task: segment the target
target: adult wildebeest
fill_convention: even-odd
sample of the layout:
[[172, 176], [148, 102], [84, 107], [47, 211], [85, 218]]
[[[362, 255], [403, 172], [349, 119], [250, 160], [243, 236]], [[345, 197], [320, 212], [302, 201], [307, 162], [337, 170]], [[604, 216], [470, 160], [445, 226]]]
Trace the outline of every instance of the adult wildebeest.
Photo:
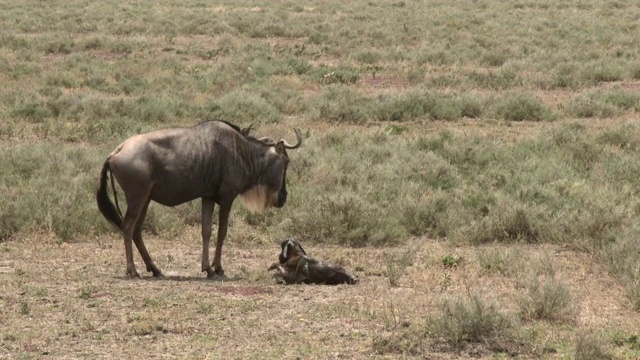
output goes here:
[[[302, 142], [302, 136], [296, 128], [297, 143], [293, 146], [282, 140], [275, 142], [267, 138], [257, 139], [249, 135], [250, 127], [243, 130], [225, 121], [206, 121], [192, 127], [164, 129], [134, 136], [119, 145], [107, 158], [101, 171], [99, 188], [96, 197], [99, 211], [123, 233], [128, 276], [139, 277], [133, 261], [132, 240], [136, 246], [149, 272], [157, 277], [163, 275], [153, 262], [142, 240], [142, 225], [151, 200], [167, 206], [175, 206], [198, 198], [202, 198], [202, 271], [207, 272], [207, 276], [224, 275], [221, 260], [222, 247], [227, 231], [229, 215], [235, 197], [240, 196], [251, 211], [260, 211], [268, 207], [283, 207], [287, 198], [285, 179], [289, 159], [286, 150], [298, 148]], [[215, 203], [220, 206], [216, 248], [213, 263], [209, 265], [209, 244]], [[127, 210], [123, 219], [118, 206], [114, 177], [124, 192], [127, 204]], [[109, 171], [115, 200], [115, 207], [109, 198], [107, 191], [108, 175]]]
[[288, 284], [295, 284], [299, 283], [312, 284], [322, 284], [333, 285], [346, 283], [351, 285], [355, 284], [359, 281], [345, 269], [341, 266], [333, 265], [317, 260], [307, 255], [301, 244], [293, 238], [288, 238], [281, 243], [281, 252], [279, 256], [279, 262], [272, 264], [268, 270], [278, 270], [274, 276], [279, 283]]

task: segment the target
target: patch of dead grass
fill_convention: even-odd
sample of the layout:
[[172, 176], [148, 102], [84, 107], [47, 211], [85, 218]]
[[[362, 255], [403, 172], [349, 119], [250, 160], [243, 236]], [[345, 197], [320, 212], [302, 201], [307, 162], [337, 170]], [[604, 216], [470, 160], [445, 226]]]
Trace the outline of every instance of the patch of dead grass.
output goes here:
[[[230, 277], [241, 277], [233, 281], [212, 282], [199, 272], [200, 250], [199, 228], [193, 226], [181, 238], [170, 240], [148, 235], [146, 243], [157, 264], [168, 276], [160, 281], [146, 275], [141, 281], [124, 278], [124, 254], [120, 237], [83, 238], [73, 243], [59, 243], [27, 237], [1, 244], [0, 263], [2, 267], [0, 305], [5, 315], [0, 321], [2, 343], [0, 355], [13, 357], [26, 352], [32, 356], [125, 358], [153, 354], [162, 357], [223, 357], [232, 353], [239, 357], [324, 358], [384, 358], [401, 354], [406, 357], [455, 358], [461, 355], [439, 345], [423, 331], [428, 318], [440, 312], [443, 298], [461, 298], [478, 291], [500, 301], [498, 310], [507, 314], [517, 314], [518, 272], [512, 277], [486, 273], [477, 259], [475, 247], [449, 247], [439, 242], [416, 238], [422, 245], [415, 253], [398, 286], [392, 286], [384, 275], [387, 254], [399, 251], [391, 248], [347, 248], [308, 245], [304, 248], [316, 258], [345, 265], [361, 279], [357, 286], [279, 286], [268, 274], [267, 267], [277, 258], [279, 247], [276, 238], [256, 245], [245, 241], [227, 241], [222, 263]], [[552, 347], [558, 356], [569, 354], [572, 348], [555, 345], [560, 341], [572, 343], [576, 330], [595, 327], [632, 335], [640, 323], [640, 314], [633, 311], [620, 286], [587, 255], [552, 246], [511, 246], [509, 250], [528, 255], [519, 257], [517, 269], [534, 269], [539, 258], [547, 255], [554, 266], [556, 275], [568, 284], [580, 309], [573, 329], [567, 329], [560, 324], [534, 323], [529, 325], [530, 338], [508, 351], [526, 355], [531, 345]], [[463, 357], [491, 358], [498, 350], [475, 344], [464, 351]], [[453, 269], [445, 269], [439, 260], [452, 252], [466, 260]], [[627, 347], [623, 344], [612, 348], [620, 354]], [[139, 268], [143, 269], [140, 259], [136, 258]]]

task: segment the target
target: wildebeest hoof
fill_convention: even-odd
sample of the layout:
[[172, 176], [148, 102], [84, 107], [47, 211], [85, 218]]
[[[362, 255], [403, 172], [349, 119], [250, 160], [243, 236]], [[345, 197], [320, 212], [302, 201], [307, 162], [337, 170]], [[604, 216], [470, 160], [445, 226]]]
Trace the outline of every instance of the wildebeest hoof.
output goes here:
[[224, 275], [224, 271], [222, 268], [214, 269], [210, 267], [204, 270], [205, 271], [207, 272], [207, 278], [210, 279], [223, 279], [227, 277]]
[[127, 274], [130, 279], [139, 279], [141, 278], [137, 271], [134, 270], [132, 273], [132, 271], [128, 271]]
[[165, 277], [163, 273], [162, 272], [158, 270], [159, 271], [153, 271], [153, 277], [158, 278], [160, 279]]
[[207, 276], [207, 277], [209, 280], [218, 281], [223, 281], [232, 280], [224, 274], [220, 274], [212, 273], [212, 274]]

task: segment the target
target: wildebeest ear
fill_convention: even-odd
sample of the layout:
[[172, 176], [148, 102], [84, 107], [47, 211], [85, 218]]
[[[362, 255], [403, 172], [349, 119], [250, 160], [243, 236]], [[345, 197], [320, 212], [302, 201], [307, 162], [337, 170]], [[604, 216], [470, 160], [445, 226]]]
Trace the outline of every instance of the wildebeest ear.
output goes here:
[[253, 124], [251, 124], [246, 128], [241, 129], [241, 133], [246, 137], [249, 136], [250, 132], [252, 129]]
[[306, 252], [302, 246], [298, 241], [297, 243], [298, 247], [299, 247], [301, 252], [302, 252], [303, 255], [307, 255]]
[[275, 146], [276, 153], [281, 154], [285, 154], [285, 151], [286, 149], [283, 141], [281, 139]]

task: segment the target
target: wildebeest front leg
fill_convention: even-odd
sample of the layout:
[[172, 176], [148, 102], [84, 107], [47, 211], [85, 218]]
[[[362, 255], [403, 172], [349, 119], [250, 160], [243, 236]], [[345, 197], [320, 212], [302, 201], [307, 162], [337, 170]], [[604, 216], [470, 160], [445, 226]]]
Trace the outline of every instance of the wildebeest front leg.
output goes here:
[[229, 216], [232, 202], [222, 202], [220, 205], [219, 217], [218, 232], [217, 236], [216, 249], [212, 265], [214, 269], [215, 274], [220, 276], [224, 275], [224, 271], [221, 262], [222, 249], [225, 237], [227, 232]]
[[133, 235], [133, 240], [146, 266], [146, 270], [153, 273], [153, 277], [161, 277], [163, 276], [160, 270], [156, 266], [153, 262], [150, 256], [142, 239], [142, 227], [148, 208], [150, 200], [148, 200], [144, 206], [135, 227]]
[[214, 276], [214, 272], [209, 262], [209, 249], [210, 239], [212, 231], [212, 218], [215, 206], [214, 199], [204, 198], [202, 200], [202, 217], [201, 221], [202, 225], [202, 237], [203, 241], [202, 256], [201, 268], [203, 272], [207, 272], [207, 277], [211, 277]]

